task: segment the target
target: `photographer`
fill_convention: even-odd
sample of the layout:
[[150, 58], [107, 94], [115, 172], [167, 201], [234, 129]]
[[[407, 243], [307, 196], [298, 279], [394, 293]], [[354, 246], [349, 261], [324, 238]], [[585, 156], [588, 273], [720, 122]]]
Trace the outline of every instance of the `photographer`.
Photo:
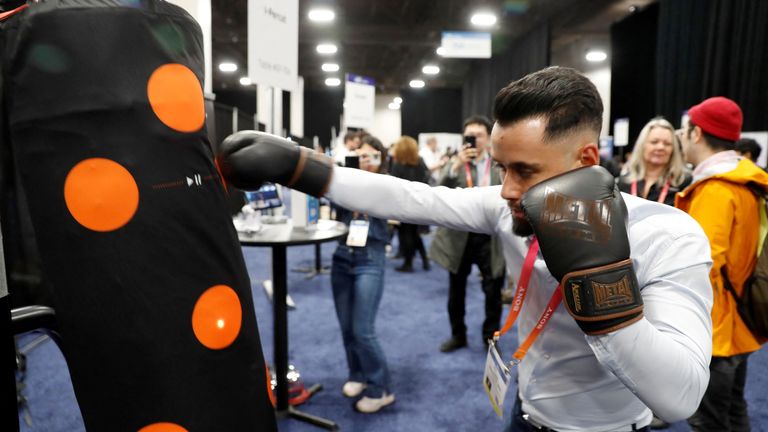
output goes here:
[[[482, 276], [482, 288], [485, 295], [485, 319], [482, 326], [482, 339], [484, 343], [499, 329], [502, 309], [501, 294], [504, 279], [505, 269], [503, 258], [498, 240], [493, 236], [450, 229], [441, 227], [437, 230], [430, 248], [430, 258], [449, 271], [449, 286], [448, 313], [451, 326], [451, 337], [442, 343], [439, 349], [443, 352], [449, 352], [467, 346], [467, 330], [464, 319], [465, 311], [466, 284], [474, 263], [479, 269]], [[463, 130], [465, 144], [445, 169], [440, 185], [452, 188], [467, 188], [500, 185], [498, 171], [492, 168], [492, 159], [487, 149], [491, 130], [491, 121], [484, 116], [473, 116], [465, 120]]]
[[[390, 379], [385, 357], [375, 332], [375, 320], [384, 288], [385, 246], [388, 238], [386, 220], [338, 208], [339, 220], [349, 226], [350, 232], [347, 238], [341, 240], [333, 256], [332, 262], [331, 281], [335, 307], [340, 326], [349, 369], [349, 377], [342, 390], [344, 395], [351, 398], [363, 395], [354, 405], [357, 410], [364, 413], [373, 413], [394, 402], [395, 398], [389, 387]], [[356, 168], [375, 173], [384, 173], [381, 160], [386, 160], [386, 150], [378, 139], [367, 134], [355, 156], [346, 156], [346, 166]]]

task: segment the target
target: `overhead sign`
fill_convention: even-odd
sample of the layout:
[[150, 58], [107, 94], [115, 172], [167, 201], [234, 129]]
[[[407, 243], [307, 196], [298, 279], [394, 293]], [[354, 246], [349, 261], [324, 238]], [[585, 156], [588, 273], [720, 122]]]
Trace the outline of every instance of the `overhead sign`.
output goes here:
[[442, 38], [441, 45], [443, 52], [442, 56], [450, 58], [490, 58], [492, 54], [491, 49], [491, 34], [487, 32], [442, 32]]
[[248, 76], [253, 84], [270, 86], [290, 91], [295, 89], [298, 81], [298, 0], [248, 0]]
[[623, 147], [629, 144], [629, 118], [621, 118], [615, 120], [614, 127], [614, 143], [613, 143], [615, 147]]
[[344, 117], [346, 126], [348, 127], [368, 129], [372, 128], [374, 123], [375, 99], [375, 84], [374, 79], [352, 74], [346, 74], [344, 106]]

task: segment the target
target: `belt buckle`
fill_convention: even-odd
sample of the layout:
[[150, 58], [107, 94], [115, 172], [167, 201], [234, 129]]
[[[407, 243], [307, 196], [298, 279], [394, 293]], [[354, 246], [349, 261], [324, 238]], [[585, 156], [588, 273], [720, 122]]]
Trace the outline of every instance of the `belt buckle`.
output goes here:
[[525, 413], [522, 416], [523, 420], [527, 423], [532, 426], [537, 430], [542, 431], [551, 431], [551, 429], [547, 427], [540, 424], [531, 418], [529, 414]]

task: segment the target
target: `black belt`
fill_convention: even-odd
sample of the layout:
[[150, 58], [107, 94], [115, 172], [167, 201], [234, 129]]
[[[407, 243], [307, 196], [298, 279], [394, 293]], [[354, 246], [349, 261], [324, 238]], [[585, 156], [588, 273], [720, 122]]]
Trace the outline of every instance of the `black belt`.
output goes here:
[[[540, 425], [535, 422], [531, 420], [528, 414], [522, 414], [522, 418], [533, 430], [541, 432], [558, 432], [557, 430], [541, 425]], [[636, 423], [631, 424], [631, 431], [646, 431], [650, 430], [649, 426], [638, 428]]]

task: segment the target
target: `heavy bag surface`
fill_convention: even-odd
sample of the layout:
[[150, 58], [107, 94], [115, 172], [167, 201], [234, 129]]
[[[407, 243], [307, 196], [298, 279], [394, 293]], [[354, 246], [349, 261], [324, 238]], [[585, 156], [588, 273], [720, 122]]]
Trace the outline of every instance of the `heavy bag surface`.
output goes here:
[[14, 156], [29, 203], [45, 271], [53, 284], [55, 305], [76, 396], [88, 431], [276, 431], [274, 413], [268, 398], [265, 368], [251, 296], [250, 283], [227, 206], [226, 192], [215, 166], [206, 133], [203, 93], [203, 43], [199, 27], [185, 11], [162, 1], [52, 0], [33, 4], [19, 16], [16, 35], [5, 34], [3, 88]]

